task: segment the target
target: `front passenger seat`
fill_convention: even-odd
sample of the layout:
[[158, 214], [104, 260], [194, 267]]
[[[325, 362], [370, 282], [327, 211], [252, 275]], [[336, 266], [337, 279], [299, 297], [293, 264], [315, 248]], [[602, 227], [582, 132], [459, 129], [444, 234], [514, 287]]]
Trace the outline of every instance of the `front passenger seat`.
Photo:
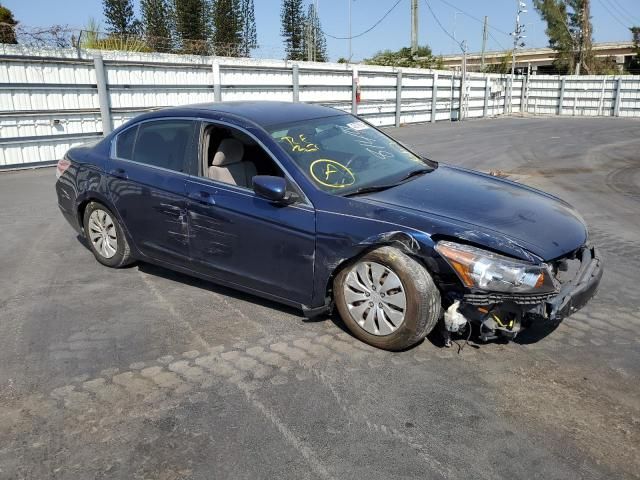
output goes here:
[[254, 163], [243, 161], [244, 147], [242, 143], [236, 139], [228, 138], [222, 140], [213, 158], [212, 163], [208, 170], [208, 177], [214, 180], [230, 184], [248, 188], [252, 188], [252, 179], [257, 173]]

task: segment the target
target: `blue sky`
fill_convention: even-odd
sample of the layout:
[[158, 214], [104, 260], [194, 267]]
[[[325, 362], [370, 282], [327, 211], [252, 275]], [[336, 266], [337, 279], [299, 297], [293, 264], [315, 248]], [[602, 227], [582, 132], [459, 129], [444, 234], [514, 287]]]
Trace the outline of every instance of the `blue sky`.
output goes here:
[[[460, 40], [467, 39], [470, 51], [480, 51], [482, 32], [482, 24], [453, 9], [448, 3], [467, 13], [479, 18], [488, 15], [490, 25], [504, 32], [511, 32], [514, 27], [516, 0], [428, 0], [435, 14], [446, 29]], [[11, 9], [17, 20], [28, 26], [44, 26], [54, 24], [63, 24], [81, 28], [91, 16], [103, 22], [101, 0], [0, 0], [2, 4]], [[410, 0], [401, 0], [399, 4], [379, 26], [367, 34], [352, 41], [353, 55], [354, 60], [365, 58], [382, 49], [397, 49], [410, 43]], [[629, 40], [631, 34], [625, 26], [640, 25], [640, 0], [592, 0], [592, 12], [595, 40], [599, 42]], [[259, 41], [264, 50], [263, 55], [270, 52], [274, 56], [282, 56], [282, 43], [280, 35], [280, 0], [254, 0]], [[436, 54], [456, 53], [455, 43], [439, 27], [427, 7], [426, 0], [419, 0], [419, 43], [430, 45]], [[324, 31], [335, 36], [348, 36], [348, 0], [318, 0], [320, 18]], [[352, 31], [354, 35], [363, 31], [380, 19], [397, 0], [352, 0]], [[523, 19], [527, 26], [527, 47], [547, 46], [543, 23], [531, 5], [531, 0], [525, 0], [529, 7]], [[347, 56], [348, 41], [327, 38], [330, 57], [334, 60], [341, 56]], [[491, 50], [510, 48], [511, 38], [493, 29], [487, 47]]]

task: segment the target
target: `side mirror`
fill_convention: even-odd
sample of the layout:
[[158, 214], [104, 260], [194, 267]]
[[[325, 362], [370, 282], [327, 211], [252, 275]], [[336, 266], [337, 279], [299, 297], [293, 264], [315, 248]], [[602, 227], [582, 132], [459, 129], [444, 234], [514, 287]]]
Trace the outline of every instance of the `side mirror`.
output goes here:
[[276, 176], [259, 175], [254, 177], [253, 178], [253, 191], [259, 196], [273, 202], [282, 203], [286, 204], [291, 203], [291, 197], [287, 191], [287, 183], [284, 178]]

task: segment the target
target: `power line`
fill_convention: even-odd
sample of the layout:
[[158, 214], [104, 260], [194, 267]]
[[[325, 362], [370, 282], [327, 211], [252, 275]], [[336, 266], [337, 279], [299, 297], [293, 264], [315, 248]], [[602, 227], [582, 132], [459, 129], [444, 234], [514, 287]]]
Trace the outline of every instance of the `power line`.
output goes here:
[[619, 24], [628, 29], [631, 28], [626, 24], [618, 18], [618, 16], [614, 14], [610, 8], [603, 2], [605, 1], [599, 1], [600, 5], [607, 11], [612, 18], [616, 20]]
[[488, 33], [488, 34], [491, 39], [503, 50], [508, 50], [502, 43], [497, 40], [489, 30]]
[[624, 15], [621, 16], [625, 17], [629, 17], [635, 22], [633, 23], [637, 22], [640, 23], [640, 21], [639, 17], [635, 16], [635, 14], [629, 13], [631, 12], [625, 8], [618, 0], [611, 0], [613, 4], [617, 7], [618, 11]]
[[[462, 14], [484, 25], [484, 20], [469, 13], [461, 9], [455, 5], [451, 3], [446, 0], [440, 0], [441, 2]], [[502, 34], [510, 37], [512, 34], [493, 26], [488, 25], [488, 27]]]
[[341, 40], [345, 40], [357, 38], [362, 36], [368, 33], [379, 25], [403, 0], [397, 0], [395, 4], [376, 22], [370, 27], [364, 31], [356, 35], [348, 36], [336, 36], [323, 32], [326, 36], [334, 39]]
[[425, 3], [428, 9], [435, 20], [436, 22], [445, 34], [450, 38], [464, 51], [462, 44], [462, 42], [458, 42], [458, 40], [451, 34], [450, 34], [440, 21], [428, 1], [429, 0], [425, 0]]

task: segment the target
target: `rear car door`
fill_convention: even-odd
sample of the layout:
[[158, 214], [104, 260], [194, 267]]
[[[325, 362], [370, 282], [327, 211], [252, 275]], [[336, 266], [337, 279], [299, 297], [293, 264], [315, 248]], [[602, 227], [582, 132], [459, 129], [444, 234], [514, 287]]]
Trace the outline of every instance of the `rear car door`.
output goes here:
[[173, 264], [184, 265], [188, 263], [189, 254], [188, 225], [186, 217], [187, 200], [185, 192], [186, 168], [189, 156], [194, 154], [194, 135], [197, 123], [193, 120], [168, 118], [142, 122], [120, 133], [115, 139], [107, 170], [111, 199], [135, 246], [139, 252], [148, 257]]
[[[251, 177], [256, 174], [287, 176], [272, 155], [248, 131], [221, 124], [208, 123], [202, 126], [200, 136], [200, 160], [194, 170], [199, 173], [186, 180], [193, 268], [231, 283], [297, 304], [309, 305], [313, 294], [313, 277], [315, 242], [315, 210], [288, 177], [289, 185], [300, 193], [300, 201], [290, 205], [278, 205], [256, 195], [251, 188]], [[242, 144], [240, 156], [234, 160], [232, 173], [243, 170], [236, 183], [223, 164], [221, 174], [210, 176], [209, 170], [218, 149], [229, 139], [236, 145]]]

